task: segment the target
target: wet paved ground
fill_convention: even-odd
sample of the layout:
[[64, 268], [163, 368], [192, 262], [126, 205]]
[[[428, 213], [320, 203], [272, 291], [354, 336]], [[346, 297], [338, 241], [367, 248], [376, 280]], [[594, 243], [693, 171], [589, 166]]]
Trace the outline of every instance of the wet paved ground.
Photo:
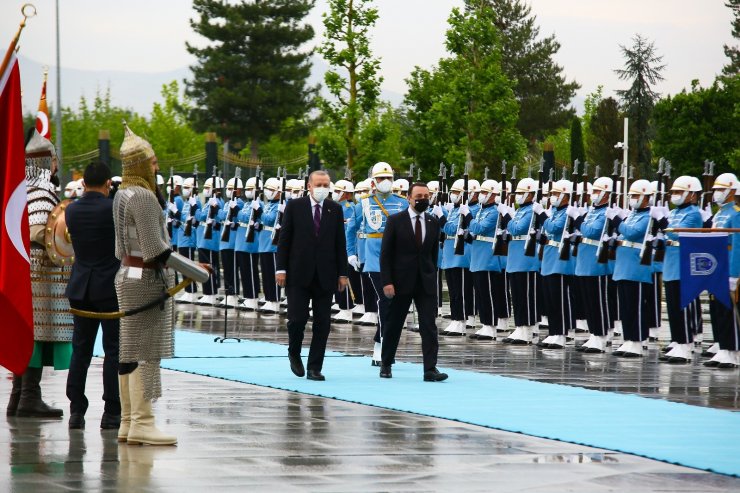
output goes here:
[[[67, 430], [66, 372], [47, 372], [42, 383], [48, 400], [66, 408], [64, 421], [9, 418], [0, 431], [0, 492], [109, 491], [113, 492], [176, 491], [514, 491], [543, 492], [568, 491], [693, 492], [740, 491], [740, 480], [610, 451], [537, 438], [443, 420], [170, 371], [164, 371], [165, 396], [155, 405], [160, 427], [179, 436], [179, 446], [170, 448], [118, 446], [114, 434], [97, 429], [102, 407], [101, 361], [95, 358], [88, 381], [88, 396], [91, 401], [86, 431]], [[698, 405], [732, 409], [738, 409], [738, 371], [709, 370], [700, 365], [670, 366], [657, 362], [657, 345], [643, 361], [622, 361], [608, 355], [583, 355], [572, 350], [554, 351], [441, 337], [440, 365], [603, 390], [635, 393]], [[287, 344], [283, 318], [229, 311], [231, 333], [253, 339]], [[179, 305], [178, 327], [216, 335], [223, 331], [223, 312], [216, 309]], [[371, 353], [373, 328], [335, 325], [328, 347], [353, 354]], [[403, 335], [398, 360], [419, 361], [419, 335], [407, 332]], [[8, 396], [11, 381], [7, 372], [0, 369], [0, 395]], [[331, 378], [331, 363], [325, 365], [326, 378]]]

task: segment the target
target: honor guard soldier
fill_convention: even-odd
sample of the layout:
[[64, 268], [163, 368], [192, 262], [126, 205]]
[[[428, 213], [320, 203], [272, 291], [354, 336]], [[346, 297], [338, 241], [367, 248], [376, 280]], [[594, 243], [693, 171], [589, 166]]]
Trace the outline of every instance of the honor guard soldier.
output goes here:
[[[710, 310], [714, 339], [718, 345], [716, 353], [710, 360], [704, 363], [705, 366], [720, 368], [736, 368], [740, 363], [740, 323], [734, 314], [732, 307], [727, 307], [710, 295]], [[740, 207], [736, 203], [736, 199], [740, 190], [740, 182], [733, 173], [725, 173], [718, 176], [713, 185], [713, 202], [721, 208], [714, 216], [712, 222], [712, 228], [740, 228]], [[729, 287], [732, 298], [738, 288], [738, 277], [740, 277], [740, 233], [732, 233], [728, 235], [729, 246], [730, 270]]]
[[[427, 212], [436, 217], [439, 221], [444, 216], [446, 212], [440, 199], [441, 197], [440, 182], [436, 180], [427, 183], [431, 196], [430, 206]], [[442, 272], [441, 268], [443, 243], [439, 241], [438, 263], [437, 284], [437, 304], [438, 308], [441, 308], [443, 299], [442, 294]]]
[[[511, 335], [505, 338], [502, 342], [518, 345], [531, 344], [537, 335], [537, 325], [540, 319], [539, 283], [540, 279], [539, 272], [541, 264], [537, 253], [531, 256], [525, 255], [525, 247], [534, 220], [544, 222], [545, 211], [541, 204], [535, 201], [538, 185], [536, 181], [531, 178], [522, 178], [517, 184], [515, 192], [515, 202], [519, 206], [506, 228], [511, 236], [506, 263], [506, 272], [510, 280], [515, 329]], [[499, 209], [499, 214], [506, 213], [512, 214], [506, 204], [500, 204]], [[537, 216], [533, 219], [533, 213]]]
[[[671, 335], [672, 349], [659, 358], [672, 363], [685, 363], [692, 360], [692, 347], [696, 322], [689, 314], [688, 307], [681, 308], [680, 295], [680, 262], [678, 233], [668, 233], [667, 238], [663, 274], [667, 311]], [[670, 201], [676, 207], [671, 210], [668, 216], [668, 225], [672, 228], [701, 228], [703, 224], [702, 214], [696, 204], [702, 188], [699, 179], [689, 176], [679, 176], [672, 184]]]
[[64, 198], [73, 200], [77, 198], [77, 189], [78, 185], [76, 179], [67, 183], [64, 190]]
[[279, 303], [281, 291], [275, 280], [277, 245], [272, 242], [275, 225], [279, 214], [281, 189], [281, 180], [273, 176], [265, 181], [264, 190], [265, 202], [260, 217], [260, 226], [258, 235], [260, 263], [262, 274], [262, 284], [265, 297], [265, 302], [259, 311], [269, 314], [279, 314]]
[[[463, 255], [455, 255], [455, 248], [456, 239], [459, 233], [465, 234], [470, 222], [479, 209], [479, 205], [473, 205], [462, 202], [464, 191], [464, 179], [457, 179], [450, 189], [450, 200], [454, 207], [449, 212], [443, 227], [443, 231], [446, 235], [442, 253], [442, 266], [444, 270], [450, 298], [451, 322], [441, 335], [454, 336], [465, 336], [468, 317], [474, 316], [475, 305], [474, 300], [473, 278], [470, 272], [470, 266], [471, 256], [470, 245], [465, 242]], [[469, 189], [473, 188], [468, 181]]]
[[263, 187], [258, 177], [250, 177], [246, 182], [244, 192], [244, 205], [237, 215], [238, 228], [235, 246], [240, 279], [241, 279], [244, 301], [238, 308], [249, 311], [257, 311], [259, 307], [258, 300], [260, 289], [259, 266], [260, 262], [259, 253], [259, 243], [255, 234], [253, 241], [247, 241], [247, 234], [250, 222], [254, 223], [253, 218], [255, 206], [259, 209], [260, 203], [256, 196], [256, 191]]
[[[383, 288], [380, 277], [380, 252], [384, 228], [388, 216], [407, 209], [409, 205], [406, 199], [392, 194], [393, 170], [389, 164], [384, 162], [379, 162], [373, 166], [371, 173], [371, 180], [374, 185], [376, 192], [361, 200], [353, 220], [346, 231], [348, 262], [353, 267], [359, 266], [357, 243], [357, 233], [365, 234], [365, 254], [363, 271], [368, 273], [373, 290], [378, 301], [378, 323], [374, 340], [373, 365], [378, 366], [381, 359], [381, 343], [389, 301], [383, 294]], [[357, 212], [362, 215], [357, 218]]]
[[198, 222], [197, 234], [198, 261], [212, 266], [212, 271], [207, 281], [202, 284], [204, 296], [195, 303], [205, 305], [214, 305], [217, 301], [216, 295], [220, 286], [220, 261], [219, 257], [220, 237], [220, 223], [217, 218], [218, 213], [225, 205], [220, 197], [220, 191], [223, 187], [223, 179], [219, 177], [211, 177], [206, 180], [203, 187], [203, 194], [206, 201], [204, 207], [199, 210], [195, 217]]
[[[178, 252], [178, 240], [180, 233], [180, 219], [184, 202], [181, 196], [181, 189], [183, 182], [183, 178], [178, 175], [173, 175], [172, 180], [167, 182], [166, 188], [167, 196], [172, 195], [173, 199], [167, 206], [167, 221], [171, 226], [172, 235], [171, 236], [171, 244], [173, 252]], [[171, 186], [174, 190], [169, 190]]]
[[[360, 289], [355, 291], [355, 305], [352, 314], [361, 316], [357, 323], [361, 325], [370, 325], [375, 326], [377, 323], [377, 301], [368, 276], [362, 269], [364, 262], [364, 243], [365, 245], [364, 233], [359, 233], [361, 228], [354, 228], [358, 230], [357, 237], [357, 247], [359, 266], [359, 270], [352, 266], [349, 272], [354, 272], [359, 275]], [[356, 217], [361, 217], [361, 199], [370, 195], [371, 189], [370, 180], [362, 180], [355, 185], [353, 210], [351, 215], [345, 224], [345, 228], [349, 228], [351, 223], [353, 223]], [[350, 282], [352, 282], [352, 274], [350, 274]]]
[[589, 353], [605, 353], [609, 330], [611, 326], [609, 314], [608, 291], [608, 281], [610, 270], [608, 262], [599, 263], [597, 254], [602, 237], [606, 230], [605, 226], [607, 222], [606, 213], [609, 206], [610, 196], [613, 191], [613, 180], [608, 177], [599, 177], [594, 182], [590, 196], [592, 209], [575, 224], [582, 237], [576, 262], [575, 273], [575, 281], [580, 292], [582, 304], [584, 309], [590, 335], [589, 339], [576, 350]]
[[485, 180], [481, 185], [479, 195], [479, 209], [469, 226], [469, 231], [474, 237], [471, 247], [471, 259], [470, 270], [478, 296], [478, 302], [477, 306], [482, 327], [469, 338], [480, 340], [495, 340], [496, 333], [495, 324], [504, 332], [508, 327], [509, 307], [508, 289], [505, 272], [506, 256], [493, 256], [491, 251], [496, 232], [496, 226], [498, 218], [498, 212], [497, 207], [500, 202], [501, 187], [499, 183], [494, 180]]
[[[648, 339], [650, 318], [649, 311], [651, 309], [647, 293], [653, 289], [653, 266], [641, 264], [640, 253], [650, 221], [651, 208], [649, 204], [653, 186], [647, 180], [639, 179], [632, 183], [628, 191], [630, 211], [623, 221], [618, 208], [610, 208], [605, 213], [607, 220], [614, 221], [620, 238], [616, 252], [616, 258], [612, 278], [617, 284], [619, 311], [619, 318], [621, 319], [624, 343], [612, 353], [616, 356], [631, 358], [643, 356], [643, 342]], [[655, 216], [657, 210], [653, 210]]]
[[[351, 288], [335, 293], [335, 298], [339, 311], [333, 318], [334, 321], [340, 323], [352, 323], [352, 312], [354, 308], [353, 298], [359, 290], [361, 292], [360, 273], [353, 268], [348, 269], [349, 284]], [[355, 187], [350, 181], [342, 179], [335, 182], [332, 194], [332, 199], [340, 205], [343, 211], [345, 227], [352, 216], [354, 212], [354, 197]]]
[[404, 178], [399, 178], [393, 182], [392, 191], [395, 194], [403, 198], [408, 198], [409, 181]]
[[569, 253], [564, 261], [561, 256], [561, 249], [570, 249], [567, 231], [567, 223], [569, 219], [575, 221], [580, 214], [577, 206], [569, 205], [571, 195], [574, 191], [572, 182], [568, 180], [560, 180], [554, 183], [549, 195], [552, 208], [551, 215], [544, 221], [543, 228], [548, 240], [544, 248], [541, 270], [544, 292], [548, 298], [547, 309], [549, 335], [538, 345], [548, 349], [560, 349], [564, 348], [569, 330], [574, 329], [574, 322], [572, 301], [573, 293], [573, 276], [575, 272], [575, 260]]
[[238, 282], [238, 268], [236, 250], [236, 244], [238, 237], [238, 223], [237, 218], [239, 211], [243, 208], [244, 203], [241, 197], [244, 182], [237, 176], [228, 180], [226, 187], [226, 200], [223, 208], [219, 211], [217, 219], [221, 224], [220, 241], [219, 250], [224, 277], [225, 297], [218, 306], [235, 308], [239, 305], [238, 296], [239, 289]]
[[[197, 225], [196, 216], [201, 208], [201, 204], [197, 194], [196, 182], [194, 177], [188, 177], [183, 181], [182, 190], [183, 205], [180, 217], [180, 229], [178, 233], [178, 250], [179, 254], [191, 260], [194, 260], [197, 247]], [[195, 303], [198, 299], [196, 283], [191, 283], [185, 289], [183, 294], [177, 298], [177, 302], [188, 303]]]

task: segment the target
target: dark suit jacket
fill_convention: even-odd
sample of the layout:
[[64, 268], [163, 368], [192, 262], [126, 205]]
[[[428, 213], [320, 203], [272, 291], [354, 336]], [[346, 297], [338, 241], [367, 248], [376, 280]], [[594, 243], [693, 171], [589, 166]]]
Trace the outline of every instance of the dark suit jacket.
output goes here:
[[314, 234], [313, 214], [310, 198], [306, 197], [290, 200], [287, 204], [283, 216], [276, 259], [277, 270], [286, 271], [288, 286], [309, 287], [317, 273], [320, 285], [325, 291], [336, 291], [339, 276], [347, 276], [347, 260], [343, 212], [341, 206], [332, 200], [326, 199], [323, 203], [319, 237]]
[[381, 279], [383, 286], [393, 284], [397, 294], [408, 295], [413, 294], [416, 288], [417, 280], [421, 280], [423, 289], [429, 294], [436, 294], [437, 288], [437, 264], [439, 252], [438, 241], [440, 233], [439, 223], [435, 218], [426, 213], [422, 216], [425, 223], [426, 232], [421, 250], [417, 248], [414, 232], [408, 209], [389, 216], [386, 225], [382, 242], [380, 259]]
[[115, 256], [115, 234], [112, 209], [113, 201], [100, 193], [86, 192], [82, 197], [67, 207], [65, 217], [75, 254], [75, 260], [65, 294], [70, 300], [101, 301], [116, 298], [114, 279], [121, 263]]

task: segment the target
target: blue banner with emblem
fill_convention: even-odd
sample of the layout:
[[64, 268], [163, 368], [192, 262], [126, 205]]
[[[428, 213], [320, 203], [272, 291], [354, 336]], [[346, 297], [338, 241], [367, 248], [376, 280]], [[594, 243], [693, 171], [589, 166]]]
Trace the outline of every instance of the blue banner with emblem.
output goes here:
[[679, 237], [681, 306], [685, 307], [703, 291], [705, 290], [714, 295], [716, 299], [731, 309], [732, 307], [728, 285], [729, 272], [728, 235], [724, 233], [681, 233]]

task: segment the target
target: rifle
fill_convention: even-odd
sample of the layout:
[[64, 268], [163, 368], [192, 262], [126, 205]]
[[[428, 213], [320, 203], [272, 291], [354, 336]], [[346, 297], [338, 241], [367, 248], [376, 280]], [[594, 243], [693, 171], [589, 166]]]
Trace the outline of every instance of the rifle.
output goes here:
[[[530, 221], [529, 233], [524, 250], [524, 255], [530, 257], [534, 257], [536, 250], [536, 246], [541, 235], [541, 226], [538, 215], [533, 212]], [[542, 198], [542, 191], [544, 168], [545, 160], [541, 157], [538, 175], [538, 186], [536, 194], [535, 202], [541, 202]]]
[[409, 188], [414, 182], [414, 174], [415, 164], [411, 163], [409, 167], [409, 169], [407, 178], [408, 184], [409, 182]]
[[[654, 257], [654, 262], [661, 262], [664, 260], [666, 247], [665, 238], [662, 230], [656, 228], [655, 236]], [[668, 189], [669, 181], [671, 173], [671, 165], [670, 161], [666, 160], [664, 166], [664, 172], [662, 177], [662, 182], [659, 181], [659, 185], [662, 185], [660, 192], [660, 198], [659, 205], [665, 207], [666, 205], [666, 192]]]
[[[647, 227], [644, 236], [640, 250], [640, 265], [651, 265], [653, 260], [654, 238], [654, 230], [657, 226], [655, 219], [651, 215], [649, 218]], [[657, 172], [658, 176], [662, 175], [665, 160], [662, 156], [659, 160], [659, 166]]]
[[[285, 200], [285, 191], [287, 175], [287, 170], [284, 166], [282, 169], [282, 177], [280, 172], [280, 168], [278, 168], [278, 177], [281, 181], [281, 191], [277, 216], [272, 233], [271, 243], [275, 246], [278, 245], [280, 236], [281, 224], [283, 217], [283, 212], [280, 210], [284, 208]], [[345, 177], [349, 174], [351, 179], [351, 172], [348, 167], [345, 172]]]
[[[185, 228], [184, 233], [188, 237], [192, 236], [192, 226], [195, 219], [194, 214], [196, 209], [192, 206], [190, 206]], [[196, 202], [199, 199], [197, 198], [198, 192], [198, 167], [197, 163], [194, 164], [193, 179], [194, 181], [192, 194], [188, 200], [195, 198]]]
[[416, 180], [417, 182], [421, 182], [421, 169], [419, 168], [417, 168], [417, 175]]
[[[245, 239], [247, 243], [253, 243], [255, 239], [255, 225], [262, 213], [262, 208], [255, 210], [250, 203], [250, 215], [247, 228], [245, 235]], [[259, 196], [261, 195], [261, 168], [258, 164], [255, 174], [255, 181], [254, 200], [259, 200]]]
[[490, 168], [486, 166], [484, 169], [484, 181], [487, 181], [488, 179], [489, 169]]
[[[582, 190], [581, 194], [579, 198], [579, 207], [583, 207], [585, 201], [584, 199], [587, 194], [588, 174], [588, 162], [586, 161], [584, 165], [582, 176]], [[573, 238], [572, 245], [573, 243], [572, 256], [577, 257], [580, 244], [582, 240], [582, 236], [579, 230], [575, 230], [574, 233], [575, 237]]]
[[[461, 214], [459, 214], [457, 231], [454, 242], [454, 254], [459, 256], [464, 255], [465, 243], [465, 234], [460, 232], [464, 230], [465, 222], [465, 217]], [[468, 204], [469, 182], [469, 171], [472, 164], [470, 160], [467, 160], [464, 168], [463, 179], [463, 194], [461, 200], [461, 204]]]
[[705, 160], [705, 171], [703, 175], [703, 186], [704, 190], [701, 196], [700, 209], [704, 209], [707, 204], [711, 204], [712, 187], [714, 180], [714, 172], [715, 164], [713, 161]]
[[[207, 217], [211, 220], [207, 222], [204, 233], [204, 240], [211, 240], [213, 231], [213, 221], [220, 208], [216, 205], [209, 205], [208, 215]], [[212, 175], [211, 180], [212, 181], [211, 196], [208, 202], [209, 204], [211, 199], [216, 198], [217, 176], [217, 171], [216, 166], [214, 166]]]
[[[565, 261], [569, 260], [571, 255], [570, 244], [570, 237], [573, 233], [574, 227], [574, 220], [569, 216], [567, 216], [560, 243], [558, 252], [560, 260]], [[575, 205], [575, 187], [578, 177], [578, 168], [580, 161], [576, 159], [573, 166], [573, 171], [571, 176], [572, 190], [570, 196], [570, 201], [569, 205]]]
[[231, 198], [229, 202], [229, 207], [226, 219], [230, 224], [228, 227], [224, 226], [221, 233], [221, 242], [229, 242], [231, 231], [237, 229], [238, 225], [233, 222], [236, 215], [237, 197], [236, 193], [241, 175], [241, 169], [237, 166], [235, 170], [234, 181], [234, 186]]
[[[547, 236], [540, 227], [539, 247], [538, 254], [538, 259], [542, 261], [544, 253], [544, 248], [547, 244], [548, 240]], [[548, 201], [552, 190], [554, 179], [555, 170], [553, 166], [549, 171], [548, 184]]]
[[[492, 244], [492, 254], [498, 256], [505, 255], [506, 249], [504, 243], [504, 231], [505, 226], [502, 222], [502, 214], [498, 214], [496, 225], [494, 232], [494, 238]], [[506, 160], [502, 160], [501, 177], [501, 203], [505, 204], [508, 199], [508, 196], [506, 188], [506, 167], [507, 163]]]
[[310, 170], [309, 165], [306, 165], [306, 166], [303, 179], [304, 179], [303, 197], [307, 196], [309, 193], [308, 186], [309, 182]]
[[[169, 183], [168, 202], [170, 204], [174, 204], [174, 182], [173, 167], [170, 167]], [[175, 214], [168, 208], [168, 213], [167, 228], [168, 234], [171, 240], [173, 233], [173, 223], [176, 219]]]

